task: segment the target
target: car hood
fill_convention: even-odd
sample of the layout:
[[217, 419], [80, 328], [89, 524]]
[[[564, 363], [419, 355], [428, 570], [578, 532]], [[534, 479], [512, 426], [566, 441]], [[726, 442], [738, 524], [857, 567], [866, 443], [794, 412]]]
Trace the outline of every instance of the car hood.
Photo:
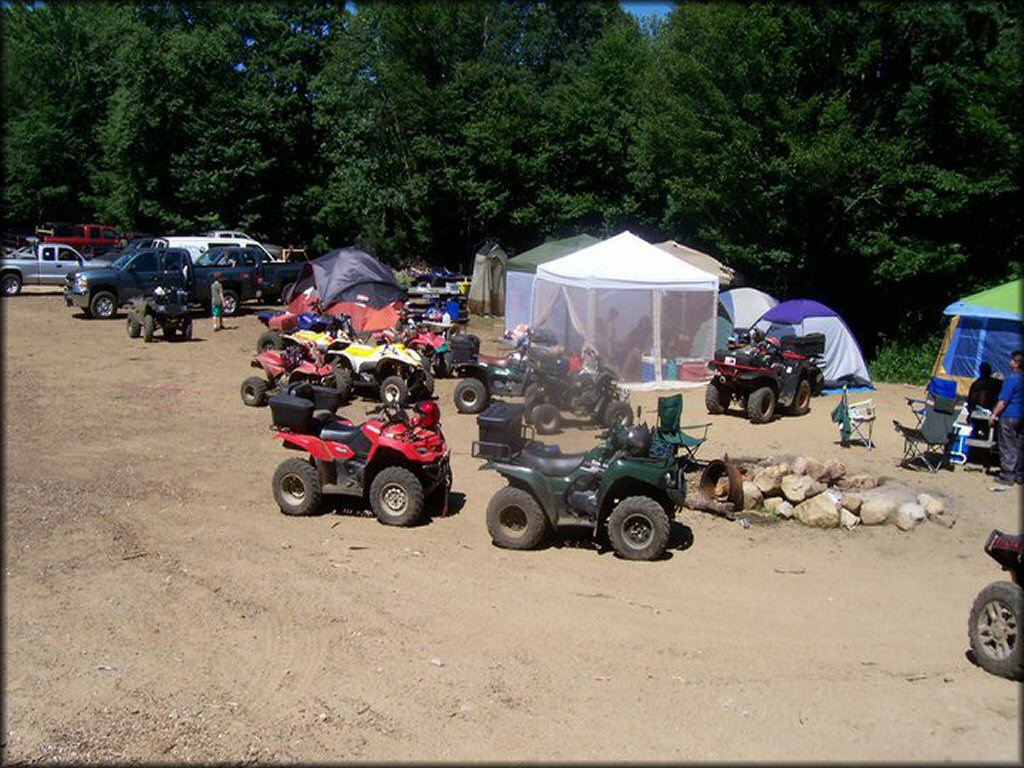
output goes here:
[[94, 281], [108, 279], [116, 279], [120, 271], [110, 266], [101, 266], [97, 267], [89, 267], [66, 273], [67, 282], [72, 283], [76, 280], [78, 276], [84, 276], [90, 281]]

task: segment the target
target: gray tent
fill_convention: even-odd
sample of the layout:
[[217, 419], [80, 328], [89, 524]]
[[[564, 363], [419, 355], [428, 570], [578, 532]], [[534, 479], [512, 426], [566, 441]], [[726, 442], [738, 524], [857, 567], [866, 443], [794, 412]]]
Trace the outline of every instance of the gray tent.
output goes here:
[[467, 302], [470, 313], [480, 315], [503, 315], [504, 311], [505, 287], [508, 256], [496, 241], [487, 241], [476, 254]]

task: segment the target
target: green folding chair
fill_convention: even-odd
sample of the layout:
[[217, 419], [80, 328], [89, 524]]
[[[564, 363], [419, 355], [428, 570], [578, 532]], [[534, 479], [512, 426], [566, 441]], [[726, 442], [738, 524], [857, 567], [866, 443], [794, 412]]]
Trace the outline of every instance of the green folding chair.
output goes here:
[[[655, 443], [659, 442], [674, 449], [680, 447], [686, 451], [688, 460], [692, 463], [697, 463], [696, 454], [700, 447], [707, 440], [707, 432], [712, 423], [688, 425], [679, 425], [683, 409], [683, 399], [681, 393], [669, 396], [658, 398], [658, 423], [653, 436]], [[703, 434], [699, 437], [689, 434], [683, 430], [697, 430], [704, 429]]]

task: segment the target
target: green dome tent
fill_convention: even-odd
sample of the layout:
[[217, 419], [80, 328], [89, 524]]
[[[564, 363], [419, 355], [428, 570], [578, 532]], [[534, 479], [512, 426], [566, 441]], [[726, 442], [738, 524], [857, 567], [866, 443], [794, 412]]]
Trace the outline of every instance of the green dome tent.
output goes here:
[[951, 318], [933, 369], [933, 376], [954, 380], [957, 384], [957, 393], [965, 396], [973, 380], [978, 377], [980, 364], [985, 361], [1005, 377], [1009, 372], [1008, 360], [1011, 352], [1024, 348], [1023, 336], [1022, 294], [1024, 279], [1018, 279], [966, 297], [946, 307], [943, 314]]
[[546, 242], [509, 259], [507, 264], [505, 306], [505, 331], [510, 330], [521, 324], [529, 325], [531, 321], [531, 304], [534, 279], [538, 266], [597, 243], [598, 239], [586, 234]]

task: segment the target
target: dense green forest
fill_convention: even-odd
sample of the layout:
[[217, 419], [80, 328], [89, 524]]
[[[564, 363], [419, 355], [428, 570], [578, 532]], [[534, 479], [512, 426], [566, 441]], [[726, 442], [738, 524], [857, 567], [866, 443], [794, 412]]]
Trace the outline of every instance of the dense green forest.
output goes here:
[[1021, 273], [1021, 8], [1017, 3], [681, 4], [664, 18], [643, 25], [614, 2], [358, 2], [354, 14], [341, 3], [163, 2], [3, 3], [3, 229], [24, 232], [42, 220], [97, 221], [154, 233], [187, 232], [219, 225], [245, 228], [273, 242], [323, 248], [356, 243], [395, 265], [410, 257], [464, 269], [483, 238], [496, 237], [510, 253], [581, 231], [604, 237], [627, 228], [652, 241], [670, 237], [724, 258], [752, 283], [781, 297], [815, 297], [842, 313], [870, 354], [884, 338], [918, 339], [935, 333], [943, 305], [957, 297]]

